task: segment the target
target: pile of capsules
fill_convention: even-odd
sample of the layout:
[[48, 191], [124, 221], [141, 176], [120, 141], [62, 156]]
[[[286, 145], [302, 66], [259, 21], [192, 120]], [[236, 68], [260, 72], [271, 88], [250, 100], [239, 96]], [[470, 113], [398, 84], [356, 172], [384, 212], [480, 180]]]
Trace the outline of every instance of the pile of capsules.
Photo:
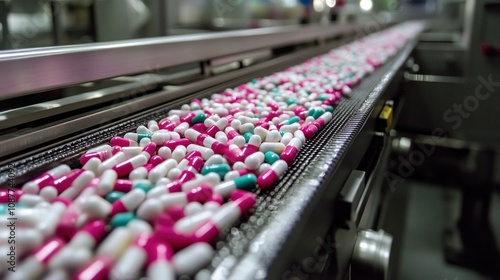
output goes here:
[[[333, 106], [354, 85], [393, 55], [420, 30], [418, 25], [404, 24], [356, 41], [281, 72], [212, 95], [210, 99], [194, 100], [177, 110], [171, 110], [166, 117], [158, 121], [152, 120], [134, 132], [112, 138], [108, 145], [102, 145], [89, 150], [80, 157], [81, 168], [72, 169], [67, 165], [59, 165], [25, 184], [10, 197], [5, 189], [0, 191], [2, 203], [15, 202], [16, 232], [15, 251], [19, 261], [14, 272], [8, 271], [8, 262], [2, 262], [0, 266], [7, 279], [137, 279], [144, 275], [151, 279], [174, 279], [181, 275], [193, 275], [211, 262], [214, 252], [213, 245], [222, 229], [231, 227], [256, 204], [255, 188], [268, 189], [275, 184], [293, 162], [305, 141], [311, 138], [332, 119]], [[0, 246], [0, 254], [5, 258], [12, 248], [7, 243], [9, 232], [3, 230], [8, 224], [7, 203], [0, 210], [4, 216]]]

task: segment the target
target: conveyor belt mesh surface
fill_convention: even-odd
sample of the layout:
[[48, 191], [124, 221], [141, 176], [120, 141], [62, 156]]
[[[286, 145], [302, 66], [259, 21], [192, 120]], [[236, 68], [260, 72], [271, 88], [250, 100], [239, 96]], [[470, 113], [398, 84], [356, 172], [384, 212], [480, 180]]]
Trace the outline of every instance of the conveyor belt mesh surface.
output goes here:
[[[243, 218], [241, 223], [223, 231], [215, 247], [217, 251], [207, 271], [221, 273], [218, 267], [225, 266], [224, 271], [228, 274], [240, 258], [246, 254], [249, 246], [263, 228], [269, 227], [271, 222], [293, 198], [292, 189], [298, 190], [305, 187], [301, 183], [311, 179], [317, 180], [320, 185], [323, 177], [317, 175], [318, 170], [325, 170], [324, 165], [328, 163], [327, 170], [331, 170], [335, 168], [334, 154], [339, 158], [348, 147], [353, 137], [361, 127], [373, 108], [374, 103], [409, 53], [413, 47], [414, 42], [410, 42], [398, 54], [377, 70], [365, 78], [355, 87], [350, 95], [343, 98], [337, 103], [333, 112], [333, 119], [316, 135], [312, 141], [306, 141], [295, 161], [282, 178], [277, 186], [267, 191], [257, 189], [258, 198], [256, 206], [247, 217]], [[158, 120], [166, 116], [169, 111], [191, 100], [194, 96], [188, 96], [161, 108], [135, 118], [77, 139], [12, 163], [16, 170], [19, 183], [28, 176], [39, 173], [59, 164], [66, 163], [72, 166], [78, 165], [77, 157], [90, 148], [105, 143], [114, 136], [129, 132], [153, 119]], [[6, 185], [8, 174], [8, 166], [1, 166], [0, 171], [0, 185]], [[206, 91], [196, 94], [197, 98], [209, 96], [214, 90]], [[286, 229], [275, 229], [282, 234], [278, 239], [286, 238]], [[268, 255], [269, 259], [263, 262], [272, 260], [272, 256]], [[225, 277], [229, 275], [217, 275]]]

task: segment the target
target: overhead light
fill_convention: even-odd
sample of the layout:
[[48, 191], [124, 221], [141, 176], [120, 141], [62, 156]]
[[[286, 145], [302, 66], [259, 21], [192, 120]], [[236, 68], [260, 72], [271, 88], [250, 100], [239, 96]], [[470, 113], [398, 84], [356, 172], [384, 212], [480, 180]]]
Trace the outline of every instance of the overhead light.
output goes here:
[[365, 11], [370, 11], [372, 9], [373, 5], [372, 0], [361, 0], [359, 6], [360, 4], [360, 8]]
[[336, 4], [336, 0], [326, 0], [325, 2], [328, 7], [333, 8]]

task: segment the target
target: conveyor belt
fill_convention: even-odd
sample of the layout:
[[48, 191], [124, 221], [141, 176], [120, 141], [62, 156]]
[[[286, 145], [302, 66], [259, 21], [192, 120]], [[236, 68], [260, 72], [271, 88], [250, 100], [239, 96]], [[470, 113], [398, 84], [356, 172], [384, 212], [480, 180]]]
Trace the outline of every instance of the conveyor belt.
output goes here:
[[[231, 276], [236, 279], [266, 278], [265, 274], [293, 229], [302, 212], [315, 195], [319, 194], [322, 189], [327, 187], [324, 183], [327, 174], [334, 171], [345, 152], [373, 109], [376, 101], [380, 96], [415, 45], [413, 40], [394, 57], [383, 66], [362, 80], [360, 84], [353, 88], [352, 93], [339, 101], [333, 113], [333, 120], [315, 136], [312, 141], [306, 141], [293, 165], [287, 171], [277, 186], [268, 191], [256, 190], [258, 196], [257, 205], [248, 217], [243, 218], [241, 223], [223, 231], [221, 239], [216, 243], [217, 252], [210, 266], [202, 273], [211, 274], [216, 279], [226, 279]], [[18, 184], [30, 176], [62, 163], [66, 163], [73, 167], [78, 165], [76, 158], [83, 152], [91, 147], [107, 142], [112, 137], [130, 131], [152, 119], [160, 120], [168, 111], [185, 103], [194, 97], [191, 94], [161, 108], [135, 118], [34, 155], [11, 163], [17, 173]], [[8, 177], [8, 165], [0, 167], [0, 185], [5, 185]], [[196, 94], [197, 97], [205, 97], [216, 91], [210, 89]], [[236, 269], [236, 273], [230, 273]]]

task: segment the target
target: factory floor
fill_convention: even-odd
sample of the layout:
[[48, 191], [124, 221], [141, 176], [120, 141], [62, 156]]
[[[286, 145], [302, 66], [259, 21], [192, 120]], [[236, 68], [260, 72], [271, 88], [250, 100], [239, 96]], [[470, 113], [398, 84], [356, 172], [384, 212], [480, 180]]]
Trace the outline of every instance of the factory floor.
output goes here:
[[[500, 279], [498, 274], [487, 273], [447, 263], [444, 256], [443, 247], [443, 232], [445, 228], [456, 223], [459, 215], [461, 196], [459, 189], [450, 188], [413, 181], [406, 181], [394, 186], [390, 192], [385, 203], [384, 218], [380, 222], [381, 227], [392, 234], [394, 238], [393, 249], [391, 259], [391, 279], [402, 280], [420, 280], [424, 279], [449, 280], [473, 280]], [[500, 245], [500, 196], [497, 191], [492, 200], [490, 221], [498, 249]]]

